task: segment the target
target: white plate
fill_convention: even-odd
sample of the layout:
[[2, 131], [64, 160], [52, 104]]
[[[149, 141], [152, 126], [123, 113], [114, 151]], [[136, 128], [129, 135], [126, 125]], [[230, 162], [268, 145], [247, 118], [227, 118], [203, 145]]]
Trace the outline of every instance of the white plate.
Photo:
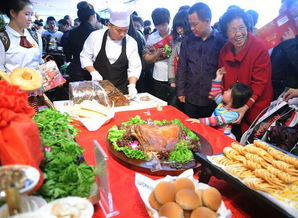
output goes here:
[[[5, 165], [0, 167], [0, 172], [10, 170], [21, 170], [25, 175], [27, 185], [19, 190], [21, 194], [26, 193], [30, 191], [36, 186], [38, 182], [40, 177], [40, 173], [39, 172], [36, 168], [26, 165], [19, 165], [15, 164], [17, 165]], [[5, 198], [5, 194], [4, 190], [0, 190], [0, 199], [3, 198]]]
[[[147, 93], [141, 93], [139, 94], [132, 100], [138, 103], [147, 104], [157, 102], [158, 100], [157, 98]], [[146, 99], [147, 97], [147, 101]]]
[[[80, 215], [75, 217], [84, 218], [90, 218], [92, 217], [94, 212], [94, 208], [93, 206], [87, 199], [79, 197], [68, 197], [64, 198], [58, 199], [47, 204], [40, 208], [37, 212], [41, 214], [52, 215], [60, 215], [62, 218], [63, 214], [65, 216], [69, 215], [69, 217], [73, 217], [74, 214], [78, 215]], [[59, 214], [55, 213], [58, 212]]]
[[[46, 204], [46, 202], [43, 198], [34, 196], [29, 196], [23, 195], [25, 196], [21, 196], [20, 203], [20, 209], [22, 213], [13, 217], [14, 218], [24, 218], [26, 217], [25, 215], [28, 214], [30, 215], [32, 212], [36, 211], [42, 206]], [[8, 211], [7, 204], [4, 204], [0, 209], [0, 217], [3, 218], [8, 218]], [[29, 217], [33, 217], [34, 216], [26, 216]], [[22, 216], [24, 215], [24, 217]], [[45, 218], [44, 216], [43, 218]]]
[[[162, 181], [167, 181], [172, 182], [179, 178], [185, 177], [190, 179], [194, 182], [196, 190], [200, 189], [204, 190], [210, 187], [209, 185], [203, 183], [199, 183], [198, 180], [193, 179], [193, 171], [194, 170], [190, 169], [183, 172], [183, 173], [176, 177], [171, 176], [167, 176], [161, 179], [155, 180], [154, 180], [143, 175], [138, 173], [136, 173], [135, 178], [135, 184], [148, 212], [149, 216], [153, 218], [158, 218], [158, 211], [152, 208], [149, 203], [148, 198], [149, 200], [149, 196], [157, 184]], [[223, 201], [222, 201], [219, 209], [217, 210], [218, 218], [230, 218], [233, 216], [232, 215], [231, 211], [227, 209]]]
[[110, 113], [108, 116], [100, 118], [81, 118], [77, 116], [76, 119], [80, 121], [87, 129], [89, 131], [95, 131], [99, 129], [102, 126], [107, 123], [114, 117], [115, 113], [112, 109]]

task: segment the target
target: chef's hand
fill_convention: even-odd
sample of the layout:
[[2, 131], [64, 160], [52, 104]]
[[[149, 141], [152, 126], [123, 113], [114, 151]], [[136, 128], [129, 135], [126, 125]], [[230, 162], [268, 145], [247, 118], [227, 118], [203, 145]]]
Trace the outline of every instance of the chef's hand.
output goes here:
[[136, 84], [132, 83], [128, 85], [128, 92], [129, 94], [128, 95], [130, 99], [133, 99], [138, 93], [137, 89], [136, 88]]
[[95, 70], [91, 72], [90, 73], [93, 81], [94, 80], [99, 80], [97, 81], [103, 80], [103, 78], [99, 73], [99, 72]]

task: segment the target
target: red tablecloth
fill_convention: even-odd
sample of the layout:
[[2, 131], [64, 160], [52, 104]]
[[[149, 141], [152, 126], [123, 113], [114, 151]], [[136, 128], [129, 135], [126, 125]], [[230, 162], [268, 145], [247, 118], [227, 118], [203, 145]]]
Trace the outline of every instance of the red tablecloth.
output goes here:
[[[120, 213], [117, 217], [121, 217], [126, 218], [131, 217], [135, 218], [148, 217], [145, 207], [134, 184], [135, 176], [135, 171], [129, 169], [114, 160], [108, 151], [107, 146], [107, 132], [112, 126], [126, 121], [131, 117], [138, 115], [143, 119], [150, 118], [154, 120], [165, 120], [179, 119], [188, 127], [201, 135], [208, 140], [212, 146], [214, 154], [222, 152], [223, 148], [230, 145], [233, 140], [220, 132], [210, 127], [199, 124], [192, 124], [183, 121], [189, 117], [172, 106], [163, 107], [163, 111], [158, 111], [154, 108], [146, 110], [127, 111], [123, 112], [117, 112], [111, 122], [105, 125], [98, 130], [93, 132], [87, 131], [85, 127], [79, 126], [81, 132], [77, 137], [77, 141], [85, 150], [85, 158], [88, 163], [95, 166], [95, 161], [93, 140], [96, 139], [108, 154], [110, 158], [108, 169], [110, 182], [114, 203], [116, 208]], [[264, 217], [266, 213], [265, 213], [263, 208], [259, 208], [258, 205], [253, 202], [242, 194], [237, 192], [233, 189], [224, 181], [213, 177], [208, 184], [215, 187], [222, 193], [226, 207], [232, 211], [234, 217]], [[105, 217], [97, 204], [94, 217]], [[151, 178], [156, 179], [161, 178], [159, 177], [145, 175]], [[150, 115], [147, 114], [149, 110]]]

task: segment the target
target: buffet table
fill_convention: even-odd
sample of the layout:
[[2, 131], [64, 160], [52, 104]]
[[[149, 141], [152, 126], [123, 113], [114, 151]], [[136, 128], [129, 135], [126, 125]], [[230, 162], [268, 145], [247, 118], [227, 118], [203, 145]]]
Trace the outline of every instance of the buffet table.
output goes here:
[[[131, 217], [135, 218], [140, 217], [148, 217], [148, 215], [145, 207], [134, 184], [135, 182], [135, 171], [125, 167], [113, 159], [107, 148], [107, 132], [112, 126], [126, 121], [131, 117], [138, 115], [143, 119], [150, 118], [154, 120], [165, 120], [180, 119], [184, 124], [187, 127], [198, 133], [208, 140], [212, 147], [215, 154], [222, 152], [223, 148], [230, 145], [233, 140], [220, 132], [210, 127], [200, 124], [190, 124], [184, 120], [189, 117], [172, 106], [164, 106], [162, 111], [157, 111], [157, 108], [152, 108], [140, 110], [117, 112], [112, 120], [107, 124], [101, 127], [99, 130], [91, 132], [84, 127], [78, 124], [78, 127], [81, 131], [76, 139], [79, 145], [86, 149], [84, 155], [87, 162], [92, 165], [95, 165], [95, 161], [93, 140], [96, 139], [107, 153], [109, 157], [108, 169], [111, 189], [113, 197], [114, 205], [120, 213], [117, 217]], [[212, 177], [209, 183], [209, 185], [216, 187], [222, 193], [226, 207], [232, 211], [234, 217], [263, 217], [265, 216], [274, 217], [267, 208], [262, 208], [255, 202], [233, 189], [224, 181]], [[94, 217], [104, 217], [104, 216], [98, 205], [96, 207]], [[161, 177], [145, 175], [153, 179], [157, 179]]]

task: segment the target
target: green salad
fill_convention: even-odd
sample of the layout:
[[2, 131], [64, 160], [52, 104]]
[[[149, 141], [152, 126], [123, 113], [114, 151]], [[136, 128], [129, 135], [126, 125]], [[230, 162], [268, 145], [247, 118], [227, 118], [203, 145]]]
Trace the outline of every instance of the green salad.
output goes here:
[[33, 118], [37, 124], [39, 129], [45, 152], [45, 157], [43, 165], [41, 168], [44, 174], [45, 180], [43, 184], [36, 194], [41, 196], [48, 201], [69, 196], [73, 196], [88, 197], [90, 194], [92, 186], [95, 181], [95, 174], [94, 167], [86, 164], [83, 157], [83, 148], [78, 145], [75, 140], [78, 130], [70, 124], [71, 119], [70, 119], [69, 115], [61, 113], [56, 110], [47, 109], [39, 112]]
[[132, 137], [127, 137], [125, 128], [121, 127], [136, 124], [161, 125], [159, 126], [170, 124], [175, 124], [179, 126], [181, 130], [182, 134], [180, 141], [176, 145], [175, 149], [167, 154], [162, 154], [161, 158], [167, 161], [183, 163], [193, 160], [193, 151], [199, 151], [200, 147], [199, 137], [192, 131], [184, 126], [180, 120], [176, 119], [169, 121], [165, 120], [161, 120], [163, 121], [147, 119], [149, 120], [142, 120], [139, 116], [135, 116], [137, 117], [131, 118], [126, 122], [125, 122], [120, 125], [116, 125], [111, 128], [108, 133], [108, 139], [116, 151], [122, 152], [129, 158], [147, 160], [151, 158], [145, 153], [137, 140]]

